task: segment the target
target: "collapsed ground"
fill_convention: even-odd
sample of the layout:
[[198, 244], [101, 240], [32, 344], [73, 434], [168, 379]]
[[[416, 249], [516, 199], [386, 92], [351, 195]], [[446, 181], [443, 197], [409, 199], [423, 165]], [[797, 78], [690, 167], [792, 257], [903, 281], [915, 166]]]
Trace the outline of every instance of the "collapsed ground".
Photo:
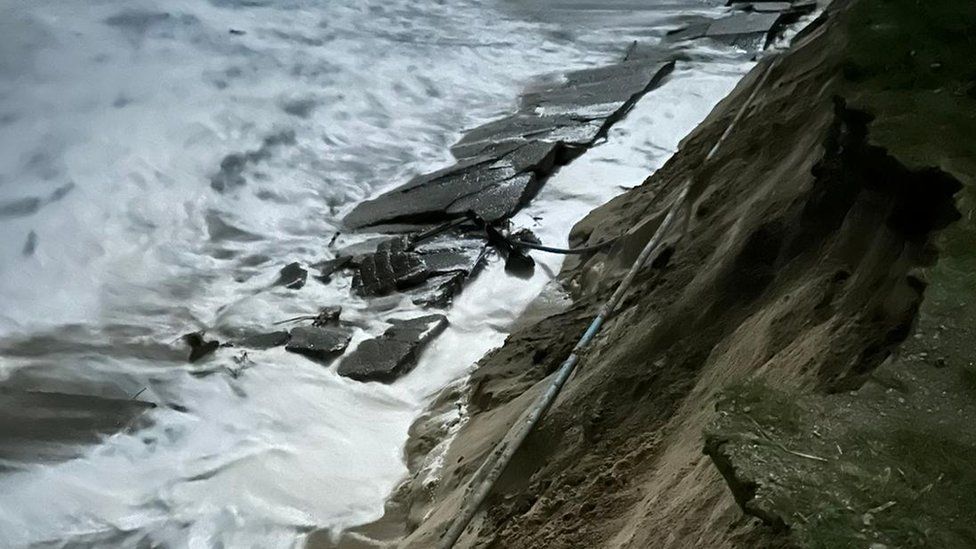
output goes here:
[[[465, 392], [469, 416], [443, 456], [433, 449], [444, 433], [435, 410], [415, 425], [410, 461], [414, 474], [390, 505], [390, 513], [403, 521], [403, 546], [433, 547], [458, 508], [468, 480], [489, 451], [532, 400], [580, 334], [619, 273], [632, 261], [686, 180], [692, 179], [690, 223], [672, 236], [671, 247], [640, 276], [617, 317], [608, 324], [539, 428], [530, 436], [459, 544], [468, 547], [973, 547], [976, 531], [972, 523], [976, 475], [964, 460], [976, 450], [973, 329], [976, 324], [976, 227], [973, 220], [976, 154], [967, 139], [976, 134], [976, 75], [968, 62], [976, 8], [960, 0], [920, 9], [906, 0], [836, 2], [777, 63], [736, 130], [709, 164], [701, 162], [772, 60], [765, 59], [686, 141], [671, 161], [644, 184], [595, 211], [574, 229], [574, 245], [593, 244], [626, 232], [613, 249], [566, 264], [561, 286], [576, 299], [570, 308], [519, 331], [480, 364]], [[435, 481], [427, 475], [432, 461], [443, 461]], [[450, 407], [456, 394], [440, 399]]]

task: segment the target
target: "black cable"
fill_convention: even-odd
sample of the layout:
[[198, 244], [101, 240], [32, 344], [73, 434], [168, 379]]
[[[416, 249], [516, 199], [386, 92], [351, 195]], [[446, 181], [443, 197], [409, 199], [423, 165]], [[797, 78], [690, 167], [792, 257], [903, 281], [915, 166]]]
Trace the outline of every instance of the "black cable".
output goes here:
[[576, 248], [559, 248], [528, 241], [510, 238], [505, 236], [473, 212], [466, 212], [464, 216], [431, 228], [415, 235], [410, 240], [411, 246], [446, 231], [460, 226], [467, 222], [473, 222], [486, 231], [490, 241], [494, 241], [496, 245], [503, 241], [515, 248], [535, 250], [550, 253], [567, 255], [582, 254], [603, 250], [616, 242], [621, 237], [617, 237], [594, 245]]
[[510, 242], [516, 246], [550, 253], [567, 255], [578, 254], [583, 254], [602, 250], [614, 244], [620, 237], [616, 237], [611, 239], [594, 245], [575, 248], [560, 248], [548, 246], [528, 241], [511, 239]]

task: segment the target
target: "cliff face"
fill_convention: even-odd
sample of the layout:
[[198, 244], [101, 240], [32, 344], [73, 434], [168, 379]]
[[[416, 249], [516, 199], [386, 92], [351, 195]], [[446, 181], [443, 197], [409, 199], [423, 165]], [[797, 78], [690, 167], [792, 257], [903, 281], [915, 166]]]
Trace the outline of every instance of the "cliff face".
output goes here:
[[[702, 161], [773, 60], [765, 59], [686, 141], [670, 162], [641, 185], [593, 212], [574, 230], [574, 244], [591, 244], [627, 232], [612, 250], [568, 263], [561, 279], [575, 301], [569, 308], [515, 332], [504, 346], [485, 358], [471, 378], [467, 420], [449, 446], [437, 482], [425, 481], [420, 473], [401, 490], [396, 506], [410, 524], [406, 546], [431, 548], [455, 514], [468, 481], [487, 453], [536, 396], [619, 278], [613, 275], [629, 265], [688, 177], [694, 179], [689, 223], [636, 282], [617, 315], [606, 325], [557, 401], [514, 460], [461, 541], [461, 547], [862, 547], [872, 543], [914, 546], [964, 547], [976, 537], [965, 511], [973, 509], [974, 476], [959, 460], [974, 450], [972, 406], [976, 230], [973, 219], [974, 151], [963, 136], [976, 135], [974, 77], [962, 55], [976, 20], [972, 7], [956, 0], [920, 13], [903, 0], [838, 2], [779, 59], [734, 132], [711, 162]], [[423, 420], [415, 427], [414, 470], [419, 467], [431, 436]]]

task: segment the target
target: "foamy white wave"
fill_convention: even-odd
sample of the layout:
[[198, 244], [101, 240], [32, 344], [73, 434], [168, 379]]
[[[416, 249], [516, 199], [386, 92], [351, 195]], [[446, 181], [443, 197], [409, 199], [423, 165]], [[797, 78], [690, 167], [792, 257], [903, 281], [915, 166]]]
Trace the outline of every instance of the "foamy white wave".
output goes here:
[[[309, 254], [333, 235], [336, 210], [382, 187], [449, 160], [448, 146], [463, 128], [507, 108], [515, 98], [518, 84], [533, 73], [595, 60], [570, 43], [544, 39], [544, 25], [517, 21], [477, 1], [419, 5], [410, 1], [111, 1], [67, 2], [44, 0], [5, 3], [0, 32], [0, 121], [1, 209], [17, 201], [39, 199], [41, 204], [32, 215], [11, 213], [0, 218], [6, 237], [0, 243], [0, 288], [6, 305], [0, 313], [5, 330], [93, 319], [126, 307], [138, 290], [145, 299], [206, 299], [214, 295], [206, 275], [223, 284], [241, 246], [208, 243], [207, 216], [216, 216], [260, 237], [260, 244], [244, 247], [250, 253], [271, 253], [279, 260], [306, 247]], [[58, 189], [69, 189], [59, 200], [49, 200]], [[197, 313], [203, 317], [215, 303], [207, 303]]]
[[[413, 314], [407, 305], [393, 300], [381, 311], [349, 295], [347, 278], [326, 287], [312, 280], [300, 292], [268, 287], [286, 262], [324, 260], [340, 214], [370, 194], [450, 162], [448, 148], [464, 129], [508, 111], [525, 83], [540, 73], [576, 68], [619, 57], [631, 38], [661, 36], [668, 20], [690, 8], [676, 4], [644, 9], [622, 0], [618, 10], [560, 10], [558, 3], [268, 0], [87, 1], [15, 0], [0, 7], [0, 231], [0, 335], [10, 339], [45, 335], [59, 346], [0, 356], [0, 379], [24, 370], [44, 372], [53, 391], [95, 385], [161, 404], [144, 430], [113, 435], [69, 462], [35, 465], [0, 477], [0, 547], [18, 547], [41, 542], [133, 546], [139, 541], [177, 547], [285, 547], [299, 542], [299, 532], [310, 527], [344, 528], [380, 517], [386, 496], [405, 472], [402, 454], [408, 427], [433, 394], [468, 371], [483, 354], [503, 341], [509, 326], [562, 264], [559, 256], [536, 256], [541, 266], [530, 281], [508, 278], [494, 262], [469, 286], [447, 313], [452, 325], [432, 343], [413, 372], [392, 385], [353, 382], [303, 358], [277, 349], [238, 355], [224, 353], [192, 371], [168, 354], [174, 337], [189, 330], [259, 327], [330, 304], [343, 304], [343, 318], [357, 324], [353, 345], [382, 331], [388, 318]], [[570, 227], [589, 210], [647, 177], [749, 68], [737, 56], [702, 64], [683, 63], [595, 148], [556, 174], [516, 223], [533, 228], [547, 244], [565, 244]], [[340, 243], [355, 243], [361, 236], [341, 236]]]

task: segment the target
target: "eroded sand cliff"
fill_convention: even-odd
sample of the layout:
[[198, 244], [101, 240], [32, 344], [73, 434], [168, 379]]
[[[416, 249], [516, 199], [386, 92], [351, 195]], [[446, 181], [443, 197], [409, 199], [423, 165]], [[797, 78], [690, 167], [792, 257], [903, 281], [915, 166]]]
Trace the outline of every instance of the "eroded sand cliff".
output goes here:
[[[405, 525], [403, 546], [433, 547], [457, 511], [471, 476], [494, 445], [533, 400], [647, 239], [685, 182], [692, 179], [690, 222], [670, 237], [671, 245], [639, 276], [619, 312], [601, 332], [552, 409], [522, 448], [459, 543], [465, 547], [877, 547], [900, 546], [968, 547], [976, 540], [971, 518], [974, 477], [963, 458], [974, 450], [972, 362], [976, 234], [973, 219], [974, 152], [965, 137], [975, 135], [976, 89], [964, 58], [975, 15], [962, 1], [920, 11], [903, 1], [858, 0], [837, 2], [778, 59], [765, 58], [691, 135], [670, 162], [641, 185], [593, 212], [574, 229], [574, 245], [592, 244], [627, 233], [612, 249], [569, 262], [548, 297], [566, 291], [574, 302], [554, 312], [545, 295], [504, 345], [485, 358], [462, 391], [468, 416], [443, 456], [433, 449], [446, 433], [437, 418], [437, 406], [455, 406], [458, 390], [444, 394], [429, 416], [415, 424], [409, 460], [413, 474], [391, 503], [388, 516]], [[770, 63], [776, 63], [735, 131], [710, 163], [703, 160]], [[444, 463], [434, 480], [425, 468], [435, 458]]]

